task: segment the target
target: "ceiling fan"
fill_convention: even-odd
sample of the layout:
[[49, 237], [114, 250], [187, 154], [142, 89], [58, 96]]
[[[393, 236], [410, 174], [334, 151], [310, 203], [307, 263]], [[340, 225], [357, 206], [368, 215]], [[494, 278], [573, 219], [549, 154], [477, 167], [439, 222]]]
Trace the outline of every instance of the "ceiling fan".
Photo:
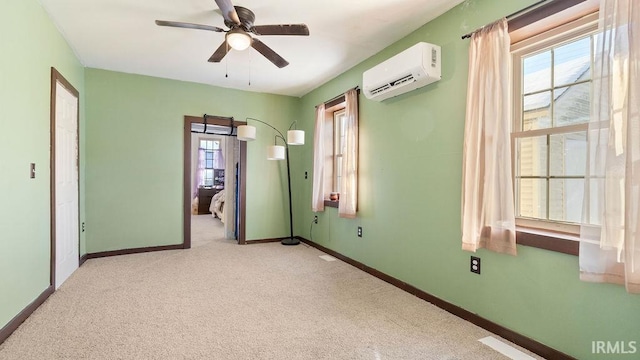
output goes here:
[[283, 68], [289, 64], [287, 61], [257, 38], [250, 35], [250, 33], [257, 35], [286, 35], [309, 36], [309, 31], [307, 25], [301, 24], [259, 25], [254, 25], [255, 17], [254, 13], [249, 9], [239, 6], [233, 6], [230, 0], [215, 0], [222, 13], [224, 19], [224, 23], [230, 30], [225, 30], [219, 27], [213, 26], [171, 21], [159, 20], [155, 21], [157, 25], [175, 27], [205, 30], [217, 32], [225, 32], [225, 40], [207, 61], [212, 62], [220, 62], [225, 56], [231, 48], [238, 50], [243, 50], [251, 46], [279, 68]]

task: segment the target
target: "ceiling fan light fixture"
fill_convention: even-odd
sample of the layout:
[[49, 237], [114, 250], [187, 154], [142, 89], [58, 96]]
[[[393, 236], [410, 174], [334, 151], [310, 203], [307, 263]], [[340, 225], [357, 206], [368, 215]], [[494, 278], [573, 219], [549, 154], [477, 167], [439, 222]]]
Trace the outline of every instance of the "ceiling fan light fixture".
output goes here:
[[231, 29], [226, 35], [226, 40], [230, 47], [236, 50], [241, 51], [247, 49], [251, 44], [252, 39], [251, 39], [250, 35], [241, 29]]

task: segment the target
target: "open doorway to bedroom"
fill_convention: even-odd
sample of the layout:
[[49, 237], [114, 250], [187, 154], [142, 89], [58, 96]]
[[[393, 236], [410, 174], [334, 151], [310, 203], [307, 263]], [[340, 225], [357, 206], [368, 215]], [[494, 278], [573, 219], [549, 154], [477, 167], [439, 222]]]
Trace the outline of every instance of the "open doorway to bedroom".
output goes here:
[[232, 188], [226, 189], [225, 184], [225, 173], [231, 173], [235, 166], [235, 161], [226, 162], [230, 157], [234, 158], [233, 153], [235, 149], [227, 151], [234, 146], [233, 138], [228, 139], [224, 136], [208, 134], [196, 128], [196, 124], [192, 124], [192, 149], [191, 153], [192, 169], [191, 174], [192, 178], [191, 185], [192, 198], [191, 215], [191, 247], [203, 246], [213, 241], [237, 238], [235, 226], [224, 226], [229, 223], [228, 215], [225, 211], [225, 204], [229, 205], [226, 201], [226, 190], [233, 190]]
[[201, 117], [185, 116], [184, 141], [184, 248], [205, 246], [214, 241], [237, 241], [240, 245], [245, 243], [245, 199], [246, 177], [245, 167], [246, 161], [246, 144], [237, 140], [235, 136], [236, 127], [245, 122], [235, 122], [233, 118], [205, 115]]

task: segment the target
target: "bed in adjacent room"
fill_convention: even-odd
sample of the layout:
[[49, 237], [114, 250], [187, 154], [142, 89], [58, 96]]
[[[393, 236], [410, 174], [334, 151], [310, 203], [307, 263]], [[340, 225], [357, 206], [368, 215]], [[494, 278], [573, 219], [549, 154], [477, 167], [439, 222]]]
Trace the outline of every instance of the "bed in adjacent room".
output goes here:
[[221, 190], [212, 197], [211, 202], [209, 209], [212, 214], [212, 216], [218, 218], [224, 223], [224, 205], [225, 199], [224, 195], [225, 191]]

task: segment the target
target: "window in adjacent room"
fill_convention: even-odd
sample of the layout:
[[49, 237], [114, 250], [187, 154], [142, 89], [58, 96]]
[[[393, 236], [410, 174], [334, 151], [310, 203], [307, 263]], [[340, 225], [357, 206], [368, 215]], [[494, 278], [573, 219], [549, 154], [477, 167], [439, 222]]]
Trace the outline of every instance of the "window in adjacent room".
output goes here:
[[597, 18], [592, 17], [567, 24], [521, 42], [512, 46], [514, 83], [514, 130], [512, 138], [516, 225], [520, 226], [578, 234], [581, 219], [587, 149], [586, 132], [590, 116], [595, 38], [594, 33], [597, 29]]
[[209, 187], [214, 185], [216, 178], [215, 180], [216, 169], [222, 169], [223, 167], [221, 156], [222, 156], [221, 144], [219, 140], [207, 140], [201, 139], [199, 148], [203, 153], [204, 159], [204, 163], [202, 181], [202, 185]]

